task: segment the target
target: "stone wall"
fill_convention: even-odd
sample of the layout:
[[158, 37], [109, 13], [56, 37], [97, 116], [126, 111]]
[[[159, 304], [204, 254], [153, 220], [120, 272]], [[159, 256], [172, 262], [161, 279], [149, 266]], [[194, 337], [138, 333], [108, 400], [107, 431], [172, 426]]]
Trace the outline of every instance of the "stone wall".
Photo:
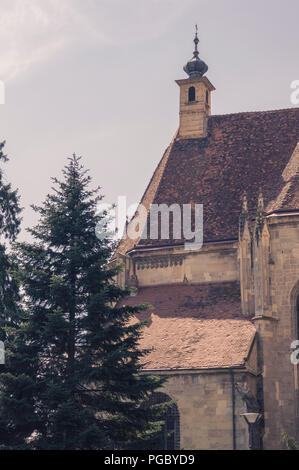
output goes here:
[[[299, 214], [269, 216], [261, 223], [260, 240], [253, 240], [253, 246], [250, 250], [250, 240], [245, 240], [240, 250], [237, 242], [209, 245], [194, 253], [185, 251], [184, 248], [161, 249], [140, 253], [134, 252], [127, 264], [125, 276], [129, 278], [135, 268], [140, 286], [146, 286], [184, 282], [196, 283], [240, 280], [238, 257], [243, 270], [241, 278], [242, 284], [246, 282], [246, 275], [250, 277], [242, 294], [244, 316], [255, 313], [255, 324], [258, 334], [259, 350], [254, 352], [255, 360], [263, 377], [263, 394], [265, 427], [264, 442], [264, 449], [283, 449], [281, 435], [284, 430], [299, 441], [299, 416], [298, 367], [291, 364], [291, 343], [298, 338], [295, 304], [299, 291]], [[177, 375], [169, 381], [169, 392], [178, 404], [180, 410], [182, 431], [181, 447], [186, 449], [219, 448], [232, 448], [231, 387], [229, 374], [217, 373], [206, 374], [199, 373], [195, 375]], [[237, 448], [245, 448], [245, 440], [244, 433], [246, 429], [237, 416]]]
[[[205, 245], [201, 250], [195, 251], [188, 251], [183, 248], [153, 250], [152, 252], [134, 253], [131, 258], [135, 264], [135, 271], [138, 278], [139, 286], [143, 286], [167, 284], [171, 284], [183, 282], [197, 283], [214, 282], [235, 281], [239, 280], [239, 269], [237, 257], [238, 243], [231, 242], [217, 245]], [[133, 272], [133, 263], [128, 276], [132, 276]]]
[[[175, 372], [166, 383], [162, 391], [168, 395], [177, 405], [180, 417], [180, 448], [186, 450], [233, 450], [235, 445], [235, 450], [247, 450], [249, 443], [248, 429], [244, 419], [240, 414], [246, 411], [245, 405], [235, 388], [234, 383], [246, 381], [253, 389], [255, 394], [256, 377], [243, 370], [228, 370]], [[235, 425], [235, 439], [233, 430]]]
[[298, 430], [298, 390], [297, 367], [291, 364], [290, 357], [291, 353], [290, 344], [297, 338], [296, 325], [295, 299], [299, 292], [299, 215], [286, 215], [268, 217], [268, 223], [270, 234], [270, 252], [269, 263], [270, 299], [271, 315], [257, 316], [255, 320], [261, 343], [261, 364], [263, 372], [264, 403], [265, 411], [265, 428], [264, 445], [265, 449], [279, 449], [283, 447], [281, 434], [284, 430], [290, 435], [299, 439]]

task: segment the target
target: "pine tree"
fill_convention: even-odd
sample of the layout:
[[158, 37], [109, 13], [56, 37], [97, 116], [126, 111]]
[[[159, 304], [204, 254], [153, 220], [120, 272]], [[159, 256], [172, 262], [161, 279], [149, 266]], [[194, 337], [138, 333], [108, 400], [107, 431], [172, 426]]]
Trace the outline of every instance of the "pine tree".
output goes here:
[[[12, 189], [10, 183], [5, 183], [5, 179], [2, 168], [0, 168], [0, 321], [4, 319], [4, 315], [15, 308], [15, 304], [14, 299], [16, 291], [15, 283], [13, 282], [9, 273], [10, 267], [10, 263], [6, 248], [5, 241], [14, 242], [19, 231], [20, 221], [19, 215], [21, 211], [19, 204], [19, 199], [17, 191]], [[7, 157], [3, 152], [5, 141], [0, 144], [0, 163], [9, 161]], [[0, 335], [0, 339], [4, 340], [5, 336], [4, 331], [1, 331]], [[4, 326], [0, 323], [0, 327]]]
[[[7, 250], [7, 243], [14, 242], [19, 231], [21, 210], [19, 206], [19, 198], [17, 190], [12, 190], [11, 184], [6, 182], [2, 168], [0, 168], [0, 332], [1, 350], [5, 344], [5, 358], [9, 357], [9, 349], [8, 345], [12, 337], [12, 333], [16, 328], [20, 321], [19, 298], [19, 293], [18, 284], [13, 276], [15, 266]], [[4, 441], [9, 440], [10, 430], [10, 422], [7, 418], [3, 400], [3, 389], [5, 381], [7, 378], [7, 367], [2, 362], [3, 357], [1, 357], [0, 370], [0, 446]], [[0, 163], [6, 163], [8, 159], [3, 152], [5, 141], [0, 144]], [[5, 391], [10, 391], [8, 387]]]
[[[97, 214], [97, 206], [100, 200], [99, 189], [90, 189], [91, 178], [81, 165], [80, 158], [73, 155], [64, 169], [62, 180], [53, 179], [54, 186], [42, 206], [34, 206], [34, 210], [39, 214], [39, 221], [36, 227], [29, 230], [35, 242], [18, 244], [19, 273], [24, 293], [26, 318], [16, 336], [12, 362], [17, 363], [18, 374], [9, 378], [11, 384], [16, 383], [16, 392], [4, 395], [7, 413], [11, 421], [11, 440], [5, 443], [6, 448], [63, 449], [104, 449], [123, 448], [138, 440], [150, 439], [160, 428], [159, 417], [163, 411], [161, 407], [147, 405], [150, 395], [163, 384], [165, 379], [140, 374], [142, 361], [149, 351], [137, 349], [144, 324], [133, 322], [133, 317], [142, 307], [131, 307], [122, 305], [123, 299], [128, 295], [128, 291], [120, 288], [114, 281], [119, 268], [108, 264], [114, 248], [108, 239], [99, 240], [95, 233], [97, 224], [106, 220], [106, 214]], [[25, 411], [16, 416], [14, 405], [18, 408], [23, 402]], [[21, 363], [24, 372], [19, 371]]]

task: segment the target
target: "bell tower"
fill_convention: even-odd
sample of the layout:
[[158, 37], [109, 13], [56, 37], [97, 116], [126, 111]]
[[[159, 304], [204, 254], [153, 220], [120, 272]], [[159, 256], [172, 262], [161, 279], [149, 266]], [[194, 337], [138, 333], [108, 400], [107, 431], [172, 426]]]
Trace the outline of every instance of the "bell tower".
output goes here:
[[178, 138], [186, 139], [189, 138], [201, 138], [206, 136], [207, 130], [207, 123], [208, 117], [211, 113], [211, 93], [215, 88], [204, 74], [208, 71], [208, 66], [199, 58], [198, 45], [199, 41], [198, 36], [197, 24], [196, 31], [194, 40], [195, 48], [193, 56], [184, 67], [184, 70], [190, 78], [175, 81], [180, 86], [180, 120]]

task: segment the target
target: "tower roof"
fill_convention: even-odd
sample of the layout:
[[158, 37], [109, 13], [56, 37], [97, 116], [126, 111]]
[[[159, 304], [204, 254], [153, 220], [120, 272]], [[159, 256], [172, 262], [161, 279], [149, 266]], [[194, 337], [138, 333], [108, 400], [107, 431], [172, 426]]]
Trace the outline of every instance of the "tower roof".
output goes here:
[[195, 47], [195, 49], [193, 53], [193, 57], [187, 62], [183, 69], [187, 74], [190, 78], [199, 78], [203, 76], [208, 70], [208, 66], [199, 58], [198, 45], [199, 44], [198, 33], [197, 25], [196, 24], [196, 29], [194, 41]]

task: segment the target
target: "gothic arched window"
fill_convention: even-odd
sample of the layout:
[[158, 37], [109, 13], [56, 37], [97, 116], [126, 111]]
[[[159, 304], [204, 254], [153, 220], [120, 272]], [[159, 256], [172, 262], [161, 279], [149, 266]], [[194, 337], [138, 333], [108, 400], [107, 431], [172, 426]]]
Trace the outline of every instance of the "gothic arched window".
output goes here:
[[196, 94], [195, 87], [193, 87], [193, 86], [189, 88], [188, 95], [189, 102], [194, 102], [196, 98]]
[[178, 408], [177, 406], [168, 395], [160, 392], [155, 392], [149, 401], [149, 404], [152, 405], [164, 403], [171, 403], [167, 407], [165, 413], [158, 421], [164, 421], [164, 424], [161, 430], [148, 444], [149, 448], [143, 450], [180, 450], [180, 420]]

